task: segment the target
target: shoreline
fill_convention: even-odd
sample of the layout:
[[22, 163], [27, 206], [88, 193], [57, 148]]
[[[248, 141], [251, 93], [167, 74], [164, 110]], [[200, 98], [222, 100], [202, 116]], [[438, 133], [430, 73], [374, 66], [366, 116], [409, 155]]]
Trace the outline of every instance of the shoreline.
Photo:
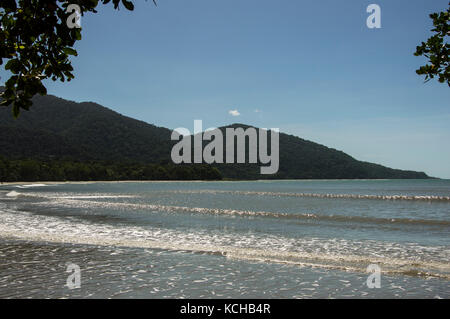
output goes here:
[[407, 181], [416, 180], [445, 180], [447, 179], [431, 178], [425, 179], [268, 179], [246, 180], [231, 180], [233, 179], [225, 180], [116, 180], [80, 181], [37, 181], [29, 182], [25, 181], [9, 182], [1, 182], [0, 186], [5, 185], [5, 186], [12, 185], [35, 185], [42, 184], [49, 185], [72, 184], [82, 184], [105, 183], [146, 183], [150, 182], [161, 183], [174, 183], [187, 182], [191, 183], [195, 182], [199, 183], [204, 182], [276, 182], [291, 182], [302, 181], [306, 182], [311, 181], [317, 182], [332, 181], [382, 181], [403, 180]]

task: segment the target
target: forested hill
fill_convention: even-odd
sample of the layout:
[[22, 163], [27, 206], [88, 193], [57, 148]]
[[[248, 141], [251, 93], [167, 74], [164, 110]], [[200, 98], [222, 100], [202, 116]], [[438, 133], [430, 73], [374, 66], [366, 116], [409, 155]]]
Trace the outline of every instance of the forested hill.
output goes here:
[[0, 109], [0, 124], [1, 130], [0, 145], [1, 155], [10, 158], [34, 158], [38, 159], [61, 158], [84, 160], [133, 161], [156, 163], [167, 159], [172, 144], [170, 140], [171, 130], [153, 125], [127, 117], [95, 103], [89, 102], [77, 103], [49, 95], [44, 97], [36, 95], [33, 99], [33, 105], [30, 111], [22, 111], [17, 121], [12, 117], [9, 109]]
[[[33, 97], [33, 105], [30, 111], [23, 111], [17, 120], [12, 119], [10, 108], [0, 108], [0, 157], [9, 160], [34, 160], [43, 163], [67, 162], [88, 163], [101, 163], [115, 166], [125, 163], [136, 165], [161, 164], [170, 165], [170, 152], [174, 142], [170, 141], [171, 130], [127, 117], [95, 103], [89, 102], [77, 103], [50, 95], [44, 96]], [[294, 136], [280, 133], [280, 169], [276, 175], [259, 175], [259, 164], [225, 164], [215, 165], [223, 177], [241, 179], [282, 178], [287, 179], [306, 178], [310, 179], [355, 178], [428, 178], [426, 173], [391, 169], [375, 164], [359, 161], [342, 152]], [[178, 178], [175, 174], [166, 178]], [[139, 179], [139, 174], [133, 177]]]

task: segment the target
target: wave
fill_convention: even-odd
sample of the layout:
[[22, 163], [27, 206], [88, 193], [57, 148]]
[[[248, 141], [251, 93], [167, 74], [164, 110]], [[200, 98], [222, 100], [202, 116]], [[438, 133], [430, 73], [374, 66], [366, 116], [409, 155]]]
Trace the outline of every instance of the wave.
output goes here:
[[22, 194], [20, 193], [15, 191], [11, 191], [6, 194], [7, 197], [16, 197]]
[[[138, 196], [132, 195], [105, 195], [101, 194], [95, 195], [76, 195], [61, 196], [60, 194], [30, 193], [20, 193], [15, 191], [11, 191], [5, 195], [11, 198], [15, 198], [19, 196], [36, 197], [48, 199], [52, 200], [52, 204], [69, 207], [92, 207], [116, 209], [125, 208], [136, 210], [142, 210], [159, 211], [173, 213], [187, 213], [217, 215], [248, 217], [260, 217], [291, 220], [322, 221], [350, 223], [359, 223], [389, 225], [413, 225], [436, 226], [450, 226], [450, 220], [424, 219], [402, 218], [384, 218], [364, 216], [359, 216], [341, 215], [337, 214], [327, 215], [310, 212], [304, 212], [292, 213], [261, 211], [197, 207], [179, 206], [139, 203], [110, 202], [104, 201], [94, 201], [88, 199], [106, 199], [129, 198], [135, 198]], [[38, 202], [37, 205], [47, 205], [47, 203]]]
[[354, 272], [366, 272], [367, 265], [376, 264], [381, 268], [381, 273], [388, 274], [396, 274], [420, 277], [434, 277], [450, 280], [450, 268], [449, 264], [433, 261], [425, 261], [354, 255], [344, 255], [301, 252], [277, 251], [269, 249], [247, 248], [228, 246], [187, 243], [182, 244], [178, 243], [173, 244], [167, 241], [126, 238], [98, 236], [74, 236], [65, 234], [41, 233], [36, 232], [22, 233], [7, 230], [0, 226], [1, 231], [0, 236], [4, 238], [32, 241], [84, 245], [107, 246], [136, 248], [159, 249], [171, 251], [177, 251], [216, 255], [232, 259], [260, 262], [286, 264], [305, 267], [332, 269]]
[[85, 195], [78, 195], [74, 196], [50, 196], [45, 198], [56, 199], [103, 199], [122, 198], [134, 198], [137, 196], [131, 195]]
[[450, 201], [450, 196], [424, 195], [381, 195], [359, 194], [335, 194], [329, 193], [325, 194], [319, 193], [301, 193], [279, 192], [246, 191], [217, 190], [197, 190], [193, 191], [187, 190], [177, 190], [176, 193], [199, 194], [205, 193], [208, 194], [219, 194], [223, 193], [227, 194], [244, 195], [269, 196], [280, 197], [303, 197], [320, 198], [343, 199], [362, 199], [385, 200], [399, 200], [422, 201]]
[[56, 200], [63, 199], [103, 199], [126, 198], [134, 198], [137, 196], [133, 195], [66, 195], [61, 195], [57, 193], [22, 193], [15, 191], [11, 191], [5, 195], [8, 197], [19, 197], [17, 196], [32, 197], [50, 199], [58, 199]]
[[314, 213], [289, 213], [245, 210], [229, 209], [194, 207], [151, 204], [112, 202], [89, 201], [83, 200], [63, 200], [69, 197], [60, 197], [53, 203], [70, 207], [83, 206], [116, 209], [125, 208], [137, 210], [148, 210], [153, 211], [174, 212], [216, 215], [252, 217], [261, 217], [281, 219], [340, 222], [346, 223], [350, 222], [357, 223], [382, 224], [397, 224], [435, 226], [450, 226], [450, 221], [446, 220], [419, 219], [397, 218], [383, 218], [360, 216], [338, 215], [326, 215]]
[[[289, 238], [278, 235], [262, 234], [242, 234], [231, 232], [213, 232], [206, 230], [181, 230], [164, 228], [94, 223], [84, 220], [54, 216], [37, 215], [19, 210], [2, 208], [0, 216], [0, 237], [5, 238], [39, 242], [46, 242], [106, 246], [146, 248], [217, 255], [232, 259], [240, 259], [250, 261], [289, 264], [305, 267], [313, 267], [335, 269], [357, 272], [365, 272], [368, 264], [377, 264], [383, 273], [401, 274], [412, 276], [440, 277], [450, 280], [450, 266], [447, 246], [421, 246], [417, 244], [404, 244], [370, 241], [360, 241], [337, 239], [305, 238]], [[67, 202], [78, 202], [75, 200], [63, 200]]]
[[42, 187], [51, 186], [47, 184], [40, 184], [36, 183], [38, 184], [30, 184], [22, 185], [18, 185], [15, 187], [24, 189], [29, 188]]
[[419, 261], [390, 258], [374, 258], [369, 256], [347, 255], [334, 255], [332, 254], [326, 255], [310, 253], [284, 252], [277, 252], [253, 249], [240, 249], [226, 252], [226, 256], [230, 258], [266, 262], [279, 263], [313, 267], [333, 269], [356, 272], [366, 272], [367, 266], [375, 264], [381, 268], [381, 272], [387, 274], [399, 274], [411, 276], [426, 277], [434, 277], [450, 279], [450, 268], [448, 264], [438, 262], [426, 261]]

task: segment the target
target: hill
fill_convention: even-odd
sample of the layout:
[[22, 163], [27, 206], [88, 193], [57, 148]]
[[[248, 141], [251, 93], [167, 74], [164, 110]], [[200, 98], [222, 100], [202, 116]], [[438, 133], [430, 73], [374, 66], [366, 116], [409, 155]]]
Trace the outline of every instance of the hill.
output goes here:
[[[124, 116], [112, 110], [92, 102], [77, 103], [53, 96], [33, 97], [33, 106], [29, 112], [24, 111], [17, 120], [13, 120], [9, 108], [0, 109], [0, 156], [9, 160], [33, 160], [41, 163], [59, 161], [91, 163], [98, 162], [114, 165], [121, 163], [127, 163], [135, 165], [158, 164], [171, 165], [170, 153], [174, 142], [170, 140], [171, 130], [153, 125]], [[340, 151], [294, 136], [280, 133], [280, 167], [278, 173], [273, 175], [259, 175], [259, 164], [214, 164], [224, 178], [245, 179], [277, 178], [282, 179], [345, 179], [410, 178], [429, 178], [425, 173], [392, 169], [376, 164], [359, 161]], [[242, 124], [234, 124], [229, 127], [249, 127]]]

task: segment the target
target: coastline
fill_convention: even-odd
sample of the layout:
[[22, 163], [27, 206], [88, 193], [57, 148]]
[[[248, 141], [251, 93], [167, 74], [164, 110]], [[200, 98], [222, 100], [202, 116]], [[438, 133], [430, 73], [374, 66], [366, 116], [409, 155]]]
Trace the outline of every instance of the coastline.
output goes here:
[[72, 184], [82, 184], [105, 183], [144, 183], [148, 182], [163, 183], [171, 183], [188, 182], [192, 183], [194, 182], [198, 183], [205, 182], [273, 182], [286, 182], [305, 181], [303, 182], [312, 181], [323, 181], [321, 182], [330, 181], [380, 181], [403, 180], [407, 181], [416, 180], [445, 180], [447, 179], [435, 178], [428, 178], [426, 179], [255, 179], [244, 179], [236, 180], [232, 179], [212, 180], [106, 180], [84, 181], [35, 181], [31, 182], [27, 181], [7, 182], [0, 182], [0, 186], [5, 185], [5, 186], [12, 185], [31, 185], [44, 184], [49, 185]]
[[[377, 264], [382, 270], [382, 290], [377, 290], [382, 296], [435, 297], [448, 297], [448, 225], [447, 207], [436, 201], [387, 201], [375, 194], [382, 194], [393, 198], [399, 193], [420, 193], [429, 186], [438, 192], [450, 189], [449, 182], [427, 182], [402, 180], [397, 182], [384, 180], [375, 181], [271, 180], [235, 183], [183, 183], [165, 180], [152, 182], [128, 180], [124, 181], [11, 182], [0, 188], [0, 192], [5, 201], [1, 201], [0, 228], [0, 254], [9, 262], [4, 274], [14, 282], [4, 293], [35, 297], [74, 292], [63, 289], [67, 262], [73, 262], [82, 268], [82, 290], [76, 290], [83, 298], [95, 293], [106, 299], [127, 290], [130, 295], [154, 296], [141, 283], [158, 288], [160, 298], [175, 295], [181, 290], [189, 296], [204, 292], [205, 276], [213, 289], [231, 297], [255, 293], [248, 285], [230, 292], [228, 283], [235, 279], [237, 285], [248, 277], [248, 273], [255, 274], [255, 290], [266, 290], [266, 278], [272, 278], [274, 292], [281, 291], [287, 298], [303, 293], [301, 282], [307, 282], [305, 297], [314, 290], [320, 296], [357, 296], [368, 291], [358, 288], [367, 281], [366, 265]], [[296, 192], [306, 191], [317, 194], [325, 190], [324, 197], [304, 196], [312, 199], [285, 196], [289, 191]], [[165, 279], [169, 277], [182, 284], [168, 290]], [[298, 283], [279, 279], [283, 273], [288, 278], [298, 278]], [[216, 189], [214, 196], [202, 195], [207, 189]], [[120, 276], [117, 282], [109, 273], [105, 276], [105, 269]], [[351, 196], [354, 192], [373, 195]], [[257, 192], [258, 196], [241, 196]], [[31, 279], [22, 284], [22, 277]], [[346, 197], [338, 201], [340, 193]], [[45, 284], [46, 290], [37, 289]], [[32, 279], [44, 277], [44, 281]]]

